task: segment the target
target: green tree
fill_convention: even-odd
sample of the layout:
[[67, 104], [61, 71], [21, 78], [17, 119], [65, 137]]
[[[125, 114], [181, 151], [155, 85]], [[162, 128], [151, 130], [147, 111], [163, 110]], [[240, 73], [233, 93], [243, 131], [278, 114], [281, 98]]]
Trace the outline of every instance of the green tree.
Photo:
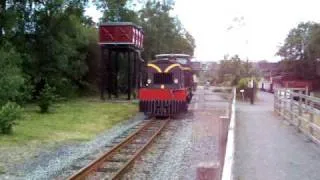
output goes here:
[[145, 49], [144, 54], [146, 59], [153, 58], [155, 54], [164, 53], [186, 53], [192, 55], [195, 47], [195, 41], [191, 34], [183, 28], [181, 23], [178, 18], [170, 16], [170, 13], [173, 8], [173, 2], [169, 3], [163, 3], [156, 1], [147, 1], [146, 5], [141, 11], [140, 17], [142, 26], [145, 31]]
[[8, 43], [2, 43], [0, 46], [0, 58], [1, 56], [0, 65], [0, 107], [9, 101], [14, 101], [21, 95], [21, 91], [20, 91], [24, 83], [24, 78], [21, 71], [21, 58], [19, 54], [15, 50], [13, 46]]
[[257, 77], [258, 76], [258, 72], [247, 59], [247, 61], [242, 61], [238, 55], [235, 55], [228, 59], [227, 60], [228, 56], [225, 56], [226, 59], [220, 61], [220, 64], [218, 72], [218, 83], [229, 82], [230, 85], [237, 85], [240, 79], [245, 78], [253, 77]]
[[319, 32], [318, 31], [320, 27], [319, 24], [318, 24], [311, 22], [307, 22], [305, 23], [301, 23], [295, 28], [291, 29], [283, 45], [282, 45], [277, 53], [279, 55], [285, 59], [292, 60], [303, 60], [315, 58], [308, 52], [312, 52], [309, 50], [313, 38], [316, 36], [315, 32]]
[[[320, 58], [320, 24], [312, 22], [302, 22], [296, 27], [290, 30], [290, 31], [282, 46], [278, 50], [277, 54], [283, 58], [283, 62], [281, 63], [281, 67], [282, 71], [286, 72], [291, 73], [295, 76], [303, 78], [314, 78], [316, 75], [316, 70], [315, 66], [316, 60]], [[298, 62], [291, 62], [296, 61]]]

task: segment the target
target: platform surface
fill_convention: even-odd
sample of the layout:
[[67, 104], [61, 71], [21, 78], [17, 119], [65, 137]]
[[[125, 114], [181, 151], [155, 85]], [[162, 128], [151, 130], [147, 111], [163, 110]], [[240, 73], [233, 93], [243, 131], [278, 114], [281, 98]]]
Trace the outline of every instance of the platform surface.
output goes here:
[[290, 126], [287, 122], [273, 112], [273, 94], [262, 92], [258, 92], [258, 101], [253, 105], [247, 102], [237, 102], [236, 113], [236, 119], [235, 150], [234, 179], [237, 180], [315, 180], [320, 179], [320, 146], [311, 142], [302, 134], [297, 132], [294, 126]]

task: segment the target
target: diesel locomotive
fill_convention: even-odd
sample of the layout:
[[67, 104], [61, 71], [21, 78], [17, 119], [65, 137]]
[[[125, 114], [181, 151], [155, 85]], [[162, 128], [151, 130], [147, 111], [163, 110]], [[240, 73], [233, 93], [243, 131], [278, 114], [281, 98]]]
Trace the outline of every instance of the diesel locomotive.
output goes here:
[[159, 54], [154, 61], [149, 62], [147, 65], [147, 82], [145, 87], [139, 89], [139, 103], [140, 112], [144, 112], [147, 116], [173, 116], [187, 111], [188, 107], [188, 103], [191, 101], [195, 84], [194, 81], [194, 73], [191, 67], [191, 56], [184, 54]]

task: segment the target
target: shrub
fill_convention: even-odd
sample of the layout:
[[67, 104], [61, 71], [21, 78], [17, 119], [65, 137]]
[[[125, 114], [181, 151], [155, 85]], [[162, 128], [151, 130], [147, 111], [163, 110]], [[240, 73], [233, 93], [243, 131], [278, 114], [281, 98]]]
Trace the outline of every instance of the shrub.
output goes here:
[[20, 96], [20, 90], [22, 86], [23, 88], [24, 82], [24, 78], [21, 69], [21, 57], [9, 43], [4, 43], [0, 44], [0, 107], [2, 106], [9, 101], [15, 101], [16, 98]]
[[245, 89], [243, 90], [247, 89], [249, 80], [248, 78], [241, 78], [237, 84], [237, 88], [238, 90]]
[[21, 118], [22, 112], [22, 108], [18, 105], [15, 103], [11, 102], [7, 102], [5, 105], [0, 108], [0, 127], [1, 133], [6, 134], [11, 134], [12, 132], [12, 128], [15, 124], [16, 126], [16, 121]]
[[[241, 78], [237, 84], [237, 89], [238, 93], [237, 93], [240, 97], [241, 92], [240, 94], [240, 91], [242, 88], [244, 91], [244, 96], [247, 98], [251, 97], [250, 96], [249, 92], [251, 91], [249, 87], [248, 89], [249, 80], [250, 82], [251, 78]], [[257, 88], [255, 88], [255, 90], [254, 95], [257, 96]], [[257, 83], [257, 79], [255, 78], [253, 78], [254, 82]]]
[[45, 113], [49, 111], [49, 107], [50, 107], [57, 97], [54, 93], [55, 92], [55, 88], [50, 86], [46, 83], [44, 86], [44, 87], [40, 92], [38, 98], [37, 96], [38, 104], [39, 108], [40, 106], [40, 111], [41, 113]]

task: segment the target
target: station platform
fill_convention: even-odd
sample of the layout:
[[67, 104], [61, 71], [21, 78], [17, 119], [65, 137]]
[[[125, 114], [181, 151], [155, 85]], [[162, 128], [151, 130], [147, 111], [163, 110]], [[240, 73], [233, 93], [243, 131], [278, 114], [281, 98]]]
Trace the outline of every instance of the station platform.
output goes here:
[[257, 101], [253, 106], [248, 102], [244, 102], [238, 101], [236, 108], [236, 121], [235, 144], [235, 152], [234, 175], [234, 180], [313, 180], [320, 179], [320, 146], [313, 143], [309, 140], [303, 134], [298, 132], [295, 128], [273, 112], [273, 94], [263, 92], [259, 92]]

